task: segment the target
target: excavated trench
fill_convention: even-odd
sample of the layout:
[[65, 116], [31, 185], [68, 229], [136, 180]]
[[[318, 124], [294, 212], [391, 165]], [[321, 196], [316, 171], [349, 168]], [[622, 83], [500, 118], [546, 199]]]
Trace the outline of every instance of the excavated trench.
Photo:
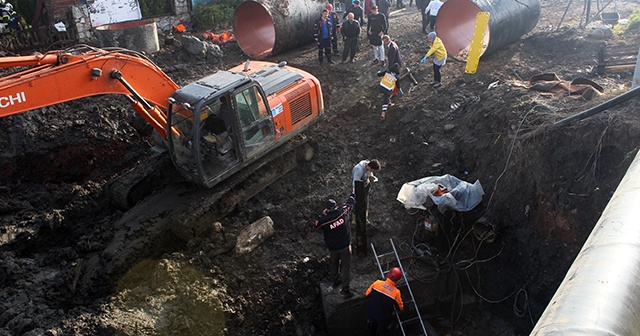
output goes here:
[[[363, 301], [362, 294], [377, 272], [372, 255], [355, 258], [352, 290], [360, 295], [346, 301], [324, 281], [327, 265], [320, 236], [304, 227], [324, 197], [343, 197], [335, 191], [348, 181], [349, 159], [343, 154], [347, 144], [359, 142], [366, 146], [379, 145], [374, 153], [385, 153], [385, 167], [371, 197], [369, 240], [379, 251], [388, 251], [390, 237], [401, 247], [400, 253], [421, 311], [438, 335], [455, 329], [466, 335], [509, 331], [520, 335], [531, 329], [531, 317], [540, 314], [550, 296], [585, 239], [629, 163], [628, 153], [634, 150], [626, 139], [634, 124], [598, 116], [579, 127], [560, 130], [526, 142], [513, 141], [514, 133], [506, 134], [501, 124], [481, 122], [509, 95], [518, 96], [521, 92], [509, 93], [505, 87], [503, 94], [481, 93], [475, 101], [432, 120], [446, 124], [452, 120], [471, 129], [436, 127], [426, 129], [409, 121], [427, 110], [404, 99], [395, 116], [399, 118], [363, 136], [342, 136], [340, 140], [320, 126], [311, 132], [320, 145], [320, 156], [299, 167], [249, 201], [241, 202], [228, 218], [219, 217], [223, 229], [216, 229], [211, 220], [177, 235], [170, 229], [155, 232], [123, 231], [125, 237], [138, 237], [147, 251], [126, 262], [127, 268], [117, 270], [101, 261], [108, 253], [112, 233], [117, 234], [137, 211], [119, 215], [97, 192], [87, 194], [98, 203], [69, 206], [56, 220], [42, 218], [37, 235], [19, 238], [3, 248], [27, 259], [46, 254], [61, 266], [70, 263], [71, 294], [50, 294], [57, 306], [71, 311], [78, 305], [92, 305], [93, 300], [112, 292], [113, 310], [145, 309], [143, 302], [130, 296], [155, 298], [169, 308], [194, 311], [187, 315], [195, 324], [189, 332], [220, 328], [219, 324], [197, 322], [219, 320], [223, 311], [229, 314], [230, 297], [237, 296], [251, 302], [256, 296], [270, 299], [269, 308], [281, 313], [281, 304], [298, 311], [289, 317], [298, 327], [290, 326], [287, 317], [279, 323], [269, 322], [265, 328], [269, 334], [288, 334], [295, 328], [327, 334], [361, 334]], [[441, 224], [438, 233], [424, 232], [419, 224], [426, 213], [407, 212], [393, 199], [402, 184], [418, 177], [454, 172], [469, 181], [482, 180], [486, 200], [470, 213], [433, 213]], [[260, 256], [232, 256], [235, 232], [264, 214], [273, 217], [277, 233], [260, 248]], [[176, 280], [187, 284], [201, 281], [201, 277], [222, 280], [215, 287], [198, 289], [211, 294], [203, 307], [190, 307], [187, 288], [179, 290], [180, 301], [160, 299], [153, 292]], [[230, 334], [261, 333], [245, 324], [260, 325], [259, 319], [273, 320], [274, 316], [255, 303], [240, 310], [244, 313], [228, 315], [224, 323]], [[375, 105], [376, 100], [366, 100], [336, 117], [346, 129], [363, 116], [374, 116], [367, 104]], [[484, 217], [496, 236], [489, 240], [482, 240], [475, 224]], [[181, 201], [196, 209], [201, 196], [180, 197]], [[90, 267], [112, 269], [99, 277], [87, 276]], [[20, 275], [5, 271], [4, 284], [14, 284]], [[272, 274], [267, 287], [257, 284], [263, 273]], [[505, 299], [506, 305], [489, 305], [477, 295], [489, 300]], [[419, 256], [410, 246], [427, 248], [432, 254]], [[176, 331], [176, 325], [156, 325], [157, 331]], [[573, 149], [558, 145], [566, 142], [586, 144]], [[25, 187], [6, 183], [5, 193]], [[86, 221], [90, 211], [99, 220], [95, 225]], [[133, 274], [147, 270], [149, 276], [130, 278]], [[105, 260], [116, 262], [122, 255], [115, 254]], [[129, 320], [134, 317], [115, 315], [111, 318]], [[92, 230], [100, 232], [101, 239], [87, 233]], [[522, 107], [524, 115], [535, 103]], [[201, 275], [189, 275], [193, 266]], [[69, 286], [59, 282], [56, 291]], [[517, 318], [503, 318], [513, 314], [514, 306]], [[154, 279], [151, 286], [142, 279]], [[532, 273], [518, 270], [543, 270]], [[162, 204], [152, 198], [148, 203]], [[167, 197], [157, 193], [156, 199]], [[153, 219], [145, 209], [146, 218]]]

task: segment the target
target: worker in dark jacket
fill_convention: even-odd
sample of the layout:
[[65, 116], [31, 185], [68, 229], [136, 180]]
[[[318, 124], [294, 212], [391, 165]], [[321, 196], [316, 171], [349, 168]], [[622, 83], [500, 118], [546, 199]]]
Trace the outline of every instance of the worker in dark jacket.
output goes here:
[[385, 58], [384, 47], [381, 39], [383, 35], [387, 33], [388, 26], [388, 22], [386, 17], [378, 11], [378, 7], [374, 4], [372, 7], [372, 13], [368, 17], [368, 35], [369, 41], [372, 47], [374, 57], [373, 64], [381, 63], [384, 68], [385, 65]]
[[387, 59], [389, 67], [392, 65], [397, 63], [400, 69], [402, 69], [403, 65], [402, 57], [401, 57], [398, 46], [394, 41], [392, 41], [388, 35], [383, 35], [382, 39], [383, 43], [386, 47], [386, 51]]
[[377, 0], [378, 9], [380, 13], [384, 14], [388, 21], [389, 17], [390, 11], [391, 6], [392, 6], [390, 1], [388, 0]]
[[321, 66], [323, 63], [323, 50], [326, 57], [329, 64], [333, 64], [331, 56], [331, 50], [332, 30], [332, 26], [331, 22], [328, 17], [329, 13], [327, 9], [323, 9], [321, 18], [315, 23], [314, 33], [314, 37], [318, 45], [318, 49], [319, 63]]
[[341, 29], [341, 33], [343, 37], [344, 45], [342, 56], [342, 64], [346, 61], [348, 55], [349, 57], [349, 62], [353, 63], [356, 52], [359, 40], [360, 30], [360, 26], [359, 22], [354, 19], [355, 18], [353, 13], [348, 13], [347, 17], [347, 21], [345, 21]]
[[331, 22], [332, 26], [332, 41], [331, 39], [332, 47], [333, 51], [335, 55], [339, 55], [338, 46], [338, 37], [337, 35], [340, 31], [340, 22], [339, 17], [337, 13], [333, 11], [333, 5], [329, 3], [326, 4], [326, 9], [328, 10], [329, 14], [328, 18]]
[[330, 252], [330, 278], [333, 282], [334, 287], [342, 285], [340, 292], [344, 297], [352, 297], [353, 295], [350, 291], [351, 246], [351, 231], [349, 218], [355, 199], [350, 195], [345, 205], [337, 206], [336, 200], [330, 199], [326, 201], [325, 208], [314, 224], [316, 229], [323, 230], [325, 244], [328, 248]]
[[416, 5], [420, 11], [421, 13], [422, 28], [421, 31], [422, 33], [426, 34], [428, 33], [427, 29], [429, 25], [429, 17], [430, 17], [429, 13], [425, 12], [425, 8], [427, 7], [431, 0], [416, 0]]
[[347, 9], [343, 15], [343, 19], [347, 17], [348, 13], [353, 13], [354, 15], [354, 19], [359, 22], [360, 26], [363, 26], [364, 22], [364, 13], [362, 7], [360, 7], [360, 1], [358, 0], [354, 0], [352, 5]]
[[393, 315], [394, 309], [404, 310], [404, 306], [400, 292], [396, 286], [397, 281], [402, 278], [402, 272], [399, 268], [395, 267], [389, 271], [385, 280], [378, 280], [371, 284], [366, 293], [369, 300], [365, 313], [368, 321], [368, 336], [375, 336], [379, 330], [381, 335], [388, 335]]

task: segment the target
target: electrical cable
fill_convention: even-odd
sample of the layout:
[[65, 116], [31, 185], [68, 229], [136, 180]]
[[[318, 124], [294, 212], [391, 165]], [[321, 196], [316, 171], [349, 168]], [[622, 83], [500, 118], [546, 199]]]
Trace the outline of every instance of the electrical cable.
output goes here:
[[[454, 285], [450, 319], [455, 322], [461, 318], [464, 306], [464, 290], [459, 272], [464, 271], [470, 286], [475, 294], [482, 300], [492, 303], [499, 303], [517, 294], [514, 304], [514, 312], [521, 315], [526, 313], [527, 301], [526, 292], [517, 291], [498, 301], [492, 301], [482, 296], [471, 282], [468, 271], [472, 266], [492, 260], [499, 256], [504, 249], [504, 245], [491, 257], [479, 260], [478, 256], [485, 242], [490, 243], [495, 239], [495, 227], [489, 224], [481, 235], [476, 225], [468, 230], [464, 230], [464, 222], [462, 218], [460, 222], [456, 221], [457, 216], [453, 215], [448, 221], [449, 231], [443, 228], [442, 233], [445, 237], [449, 249], [444, 257], [440, 257], [434, 253], [429, 245], [420, 241], [422, 230], [425, 230], [424, 221], [431, 213], [426, 210], [424, 216], [417, 219], [410, 243], [400, 243], [400, 249], [404, 251], [410, 251], [412, 255], [407, 270], [415, 280], [424, 283], [433, 283], [443, 274], [453, 271], [453, 277]], [[455, 261], [455, 257], [462, 250], [468, 250], [461, 245], [468, 245], [472, 244], [473, 257]], [[445, 221], [444, 215], [438, 214], [439, 224]], [[522, 295], [525, 299], [524, 305], [520, 306]], [[476, 239], [468, 239], [472, 236]]]
[[498, 183], [501, 178], [506, 172], [508, 168], [510, 159], [513, 153], [518, 134], [528, 114], [532, 112], [536, 107], [541, 105], [537, 105], [530, 109], [529, 109], [518, 125], [511, 146], [509, 153], [506, 160], [504, 169], [498, 177], [495, 182], [494, 187], [489, 199], [485, 208], [485, 214], [489, 208], [495, 192], [497, 188]]
[[[528, 295], [527, 291], [522, 288], [517, 291], [514, 301], [513, 306], [513, 308], [514, 314], [519, 317], [524, 317], [526, 312], [528, 309]], [[523, 306], [523, 308], [519, 308], [518, 305], [518, 299], [520, 295], [520, 293], [523, 293], [524, 297]]]
[[[504, 244], [498, 253], [491, 257], [486, 259], [477, 260], [470, 261], [470, 259], [464, 260], [459, 261], [458, 263], [465, 262], [469, 262], [469, 265], [462, 267], [455, 268], [458, 270], [465, 270], [472, 266], [476, 264], [487, 262], [492, 260], [500, 255], [504, 248]], [[477, 257], [477, 252], [474, 258]]]

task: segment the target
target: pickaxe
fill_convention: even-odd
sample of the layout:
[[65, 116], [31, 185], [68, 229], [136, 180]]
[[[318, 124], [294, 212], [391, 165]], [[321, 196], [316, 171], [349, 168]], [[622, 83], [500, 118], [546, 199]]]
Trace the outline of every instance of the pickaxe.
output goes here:
[[406, 73], [399, 78], [402, 79], [403, 79], [408, 76], [414, 84], [414, 85], [418, 85], [418, 82], [413, 75], [410, 69], [407, 67], [406, 69], [407, 73]]

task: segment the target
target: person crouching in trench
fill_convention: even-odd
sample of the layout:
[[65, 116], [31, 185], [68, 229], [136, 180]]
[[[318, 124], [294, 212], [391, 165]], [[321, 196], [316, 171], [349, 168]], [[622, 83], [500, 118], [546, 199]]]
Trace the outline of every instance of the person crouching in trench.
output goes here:
[[400, 70], [399, 64], [395, 63], [390, 66], [388, 70], [382, 71], [377, 71], [377, 76], [382, 77], [379, 86], [378, 85], [379, 92], [383, 94], [382, 106], [382, 110], [380, 120], [385, 120], [387, 111], [390, 104], [392, 106], [390, 99], [394, 96], [402, 92], [400, 88], [400, 78], [399, 74]]

